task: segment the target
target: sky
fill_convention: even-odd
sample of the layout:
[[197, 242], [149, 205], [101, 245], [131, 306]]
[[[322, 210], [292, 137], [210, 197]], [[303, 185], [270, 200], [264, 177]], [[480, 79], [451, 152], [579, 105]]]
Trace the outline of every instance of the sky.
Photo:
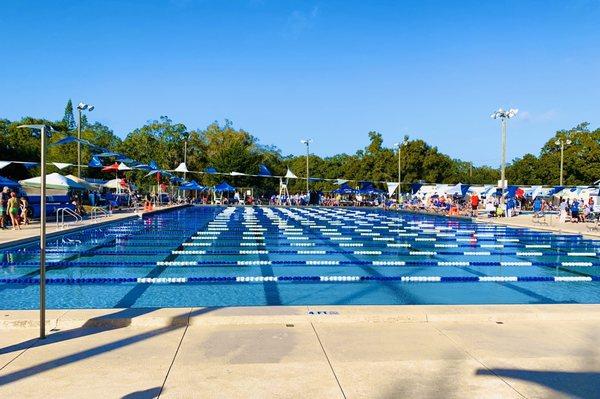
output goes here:
[[540, 1], [446, 1], [406, 0], [402, 1], [172, 0], [2, 1], [0, 5], [0, 118], [16, 119], [27, 116], [61, 119], [67, 99], [87, 102], [97, 107], [88, 118], [108, 125], [121, 137], [147, 122], [165, 115], [191, 129], [202, 128], [215, 121], [232, 120], [234, 127], [246, 129], [264, 144], [276, 144], [284, 154], [303, 154], [304, 148], [299, 139], [312, 137], [311, 151], [322, 156], [354, 152], [368, 144], [368, 131], [380, 131], [388, 147], [406, 135], [424, 140], [450, 156], [482, 165], [498, 166], [500, 158], [500, 125], [489, 115], [499, 107], [520, 109], [518, 116], [509, 122], [507, 155], [510, 160], [531, 151], [535, 155], [556, 130], [570, 128], [585, 120], [600, 128], [600, 0]]

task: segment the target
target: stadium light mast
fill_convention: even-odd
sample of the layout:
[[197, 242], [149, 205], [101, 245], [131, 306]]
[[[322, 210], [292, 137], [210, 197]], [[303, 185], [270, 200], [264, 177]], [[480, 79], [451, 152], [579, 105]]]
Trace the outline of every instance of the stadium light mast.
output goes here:
[[309, 148], [310, 144], [312, 141], [312, 139], [308, 138], [300, 141], [301, 143], [306, 145], [306, 187], [307, 195], [309, 195]]
[[78, 113], [78, 131], [77, 154], [78, 163], [77, 167], [78, 177], [81, 178], [81, 142], [80, 144], [81, 136], [81, 116], [83, 110], [87, 110], [89, 112], [93, 111], [95, 107], [91, 105], [80, 102], [77, 107]]
[[405, 138], [402, 142], [398, 142], [393, 145], [398, 148], [398, 188], [397, 199], [398, 205], [400, 204], [401, 188], [401, 150], [402, 146], [406, 146], [408, 143], [408, 139], [406, 136]]
[[564, 149], [565, 145], [569, 145], [572, 143], [570, 139], [559, 139], [554, 143], [558, 146], [560, 146], [560, 169], [559, 186], [563, 186], [563, 174], [564, 154]]
[[516, 116], [519, 110], [511, 108], [507, 111], [501, 108], [490, 115], [492, 119], [501, 119], [502, 142], [501, 155], [501, 187], [503, 192], [506, 188], [505, 170], [506, 168], [506, 138], [507, 120], [512, 118]]
[[46, 244], [46, 137], [51, 134], [54, 130], [51, 126], [41, 124], [39, 125], [31, 124], [33, 125], [21, 125], [17, 128], [27, 128], [40, 132], [40, 143], [41, 147], [40, 164], [40, 170], [41, 174], [40, 179], [40, 258], [39, 282], [40, 300], [40, 339], [46, 338], [45, 325], [46, 302], [45, 275], [46, 268], [45, 266]]

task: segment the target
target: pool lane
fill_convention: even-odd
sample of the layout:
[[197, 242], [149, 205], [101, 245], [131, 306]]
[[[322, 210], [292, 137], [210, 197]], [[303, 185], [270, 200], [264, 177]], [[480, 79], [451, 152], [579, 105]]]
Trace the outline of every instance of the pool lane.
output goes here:
[[[48, 245], [48, 290], [76, 293], [75, 298], [51, 301], [53, 307], [92, 307], [85, 293], [94, 286], [104, 299], [104, 306], [134, 307], [149, 303], [147, 294], [157, 291], [170, 293], [149, 301], [167, 306], [214, 306], [215, 287], [221, 287], [220, 305], [267, 305], [298, 304], [302, 297], [306, 304], [347, 303], [537, 303], [576, 302], [595, 303], [599, 302], [600, 243], [576, 235], [558, 234], [443, 218], [383, 211], [345, 208], [192, 207], [120, 224], [88, 229], [53, 240]], [[2, 250], [0, 262], [0, 300], [9, 308], [33, 308], [35, 304], [38, 253], [34, 245]], [[437, 292], [450, 292], [450, 286], [462, 293], [446, 297], [431, 294], [431, 286], [439, 287]]]

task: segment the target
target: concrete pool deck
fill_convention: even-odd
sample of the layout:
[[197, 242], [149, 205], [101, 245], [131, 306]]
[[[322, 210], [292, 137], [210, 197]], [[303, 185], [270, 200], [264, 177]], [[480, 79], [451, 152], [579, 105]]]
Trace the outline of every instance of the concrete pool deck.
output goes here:
[[39, 398], [51, 395], [62, 398], [300, 398], [586, 398], [597, 397], [600, 385], [600, 305], [473, 305], [469, 306], [325, 306], [163, 309], [51, 310], [48, 315], [49, 337], [38, 341], [37, 311], [0, 311], [0, 397]]
[[509, 218], [495, 218], [479, 217], [473, 220], [480, 222], [505, 225], [508, 226], [526, 228], [565, 234], [579, 234], [583, 235], [587, 238], [594, 239], [600, 239], [600, 231], [598, 230], [590, 231], [586, 223], [563, 223], [559, 222], [558, 215], [547, 215], [546, 219], [546, 223], [542, 224], [533, 222], [533, 218], [531, 214], [524, 214]]

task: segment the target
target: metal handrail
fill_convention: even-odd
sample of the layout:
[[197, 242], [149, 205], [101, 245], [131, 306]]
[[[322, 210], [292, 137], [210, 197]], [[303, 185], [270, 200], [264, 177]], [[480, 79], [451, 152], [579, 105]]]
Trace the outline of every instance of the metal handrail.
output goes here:
[[[83, 217], [74, 212], [69, 208], [65, 207], [61, 208], [56, 209], [56, 220], [57, 228], [64, 228], [65, 226], [65, 214], [71, 216], [75, 219], [74, 223], [82, 222], [83, 221]], [[60, 215], [60, 220], [59, 218]]]
[[101, 217], [108, 217], [111, 215], [110, 214], [105, 208], [97, 206], [95, 206], [91, 208], [90, 215], [91, 220], [99, 219]]

